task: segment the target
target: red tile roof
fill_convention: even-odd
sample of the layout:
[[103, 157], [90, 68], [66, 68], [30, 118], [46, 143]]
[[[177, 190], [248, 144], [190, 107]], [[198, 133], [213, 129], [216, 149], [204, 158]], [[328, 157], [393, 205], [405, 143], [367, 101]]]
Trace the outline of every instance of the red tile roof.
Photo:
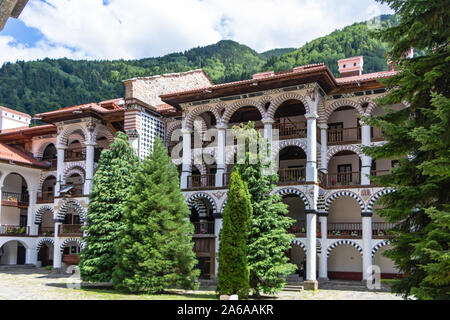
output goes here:
[[336, 78], [336, 82], [339, 84], [356, 83], [356, 82], [365, 81], [375, 80], [379, 78], [385, 78], [390, 77], [396, 74], [398, 72], [396, 71], [382, 71], [380, 72], [379, 72], [364, 74], [356, 76], [352, 76], [339, 78]]
[[9, 145], [0, 142], [0, 160], [11, 161], [18, 165], [24, 165], [36, 167], [41, 168], [46, 168], [50, 165], [48, 162], [42, 161], [35, 159], [30, 155]]

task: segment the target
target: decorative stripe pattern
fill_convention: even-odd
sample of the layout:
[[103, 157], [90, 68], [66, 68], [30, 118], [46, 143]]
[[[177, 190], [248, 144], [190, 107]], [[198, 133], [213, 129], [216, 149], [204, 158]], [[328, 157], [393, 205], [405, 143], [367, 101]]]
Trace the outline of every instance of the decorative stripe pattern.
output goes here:
[[[196, 205], [198, 206], [199, 201], [198, 200], [202, 199], [206, 199], [211, 204], [212, 210], [212, 214], [215, 215], [217, 211], [217, 209], [216, 204], [214, 200], [210, 195], [206, 193], [200, 192], [201, 193], [196, 193], [190, 196], [186, 201], [189, 208], [191, 208], [195, 206]], [[206, 208], [204, 208], [205, 212], [206, 210]], [[206, 211], [205, 213], [206, 216]]]
[[[305, 243], [297, 238], [295, 239], [294, 239], [292, 243], [295, 244], [299, 245], [304, 251], [307, 255], [307, 248], [305, 244]], [[316, 239], [316, 254], [320, 254], [321, 252], [321, 245], [320, 240]]]
[[384, 240], [382, 241], [373, 247], [372, 251], [371, 252], [372, 258], [373, 258], [376, 252], [382, 247], [390, 244], [390, 241], [386, 240]]
[[327, 257], [328, 257], [332, 250], [336, 247], [342, 245], [349, 245], [354, 247], [358, 250], [362, 257], [363, 253], [363, 250], [361, 246], [354, 242], [349, 240], [338, 240], [330, 245], [327, 249]]
[[383, 190], [376, 192], [369, 200], [366, 209], [366, 211], [372, 212], [373, 208], [374, 205], [377, 200], [384, 195], [390, 193], [395, 192], [395, 189], [383, 189]]
[[36, 211], [35, 218], [35, 224], [41, 224], [42, 220], [42, 216], [44, 212], [49, 211], [52, 215], [52, 219], [54, 215], [54, 211], [53, 208], [47, 205], [45, 205], [41, 207]]
[[343, 196], [347, 196], [352, 198], [356, 200], [360, 206], [361, 210], [364, 211], [365, 206], [363, 200], [356, 194], [352, 192], [348, 191], [338, 191], [326, 199], [325, 204], [325, 211], [328, 212], [329, 210], [329, 208], [333, 201], [338, 198]]
[[36, 253], [39, 253], [39, 251], [42, 246], [42, 245], [47, 244], [52, 244], [50, 245], [54, 246], [54, 240], [51, 238], [44, 238], [42, 239], [41, 239], [37, 242], [36, 247]]
[[56, 220], [60, 221], [64, 221], [64, 218], [70, 208], [76, 211], [80, 217], [80, 222], [83, 223], [86, 221], [86, 216], [85, 211], [82, 205], [77, 201], [73, 199], [67, 201], [62, 205], [58, 211]]
[[305, 210], [310, 210], [310, 204], [307, 198], [304, 194], [303, 192], [298, 189], [294, 188], [282, 188], [275, 192], [277, 194], [281, 196], [286, 195], [293, 194], [299, 196], [303, 201], [305, 205]]
[[80, 250], [84, 249], [84, 247], [85, 243], [79, 239], [77, 238], [69, 238], [65, 240], [61, 243], [60, 250], [60, 252], [63, 253], [64, 249], [68, 244], [72, 243], [76, 243], [80, 248]]

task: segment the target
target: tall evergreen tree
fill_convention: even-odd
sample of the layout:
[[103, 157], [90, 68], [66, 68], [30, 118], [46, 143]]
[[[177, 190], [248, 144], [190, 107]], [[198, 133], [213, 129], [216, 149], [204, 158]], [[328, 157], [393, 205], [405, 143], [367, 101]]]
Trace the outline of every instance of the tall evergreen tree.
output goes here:
[[244, 298], [248, 297], [249, 289], [249, 273], [247, 255], [247, 242], [251, 224], [252, 214], [252, 209], [249, 192], [246, 183], [242, 181], [241, 177], [237, 171], [233, 171], [231, 175], [230, 184], [227, 198], [227, 202], [223, 214], [223, 225], [219, 237], [220, 241], [218, 259], [219, 263], [217, 292], [225, 295], [238, 294], [239, 298]]
[[[254, 123], [249, 124], [236, 129], [238, 134], [245, 143], [245, 157], [238, 160], [235, 168], [241, 175], [243, 180], [247, 182], [251, 198], [253, 213], [252, 226], [248, 242], [248, 258], [250, 270], [250, 285], [254, 295], [258, 295], [262, 292], [272, 294], [282, 290], [286, 282], [286, 277], [296, 271], [296, 266], [288, 262], [287, 252], [291, 245], [294, 235], [287, 233], [294, 220], [287, 216], [287, 205], [282, 202], [280, 196], [275, 194], [270, 194], [273, 190], [278, 177], [273, 171], [273, 163], [269, 162], [268, 143], [266, 139], [262, 139], [259, 132], [254, 129]], [[249, 147], [250, 143], [256, 146], [256, 150]]]
[[193, 249], [193, 226], [189, 221], [190, 212], [180, 189], [178, 173], [160, 139], [156, 139], [151, 155], [141, 162], [123, 212], [123, 222], [125, 226], [117, 246], [117, 259], [113, 274], [114, 287], [122, 291], [140, 293], [160, 293], [165, 289], [175, 287], [192, 288], [196, 286], [199, 270], [193, 268], [197, 263]]
[[[372, 178], [383, 186], [396, 188], [396, 192], [386, 195], [380, 200], [384, 207], [378, 212], [390, 222], [397, 223], [392, 244], [393, 248], [385, 253], [395, 264], [403, 275], [403, 278], [393, 283], [392, 290], [405, 296], [413, 295], [420, 299], [450, 299], [450, 273], [449, 236], [450, 218], [449, 212], [450, 182], [450, 130], [449, 126], [450, 110], [449, 92], [450, 88], [450, 57], [449, 53], [450, 35], [450, 1], [392, 0], [381, 0], [394, 10], [399, 19], [399, 24], [380, 32], [380, 38], [391, 45], [389, 56], [399, 73], [383, 82], [393, 90], [378, 102], [385, 106], [407, 101], [407, 107], [399, 111], [390, 111], [385, 115], [370, 119], [364, 118], [370, 125], [381, 128], [387, 141], [384, 145], [364, 149], [373, 159], [392, 158], [400, 158], [399, 165], [388, 176]], [[411, 47], [423, 51], [424, 55], [405, 60], [405, 54]]]
[[82, 279], [86, 281], [99, 282], [107, 282], [111, 280], [112, 276], [113, 268], [115, 264], [115, 242], [123, 228], [123, 223], [121, 220], [123, 207], [128, 195], [133, 179], [135, 169], [138, 163], [138, 159], [134, 151], [130, 146], [128, 140], [128, 136], [122, 132], [118, 132], [109, 150], [105, 150], [101, 153], [98, 169], [93, 178], [93, 187], [89, 197], [89, 205], [87, 217], [87, 225], [85, 228], [87, 235], [84, 239], [87, 245], [85, 249], [81, 251], [79, 265]]

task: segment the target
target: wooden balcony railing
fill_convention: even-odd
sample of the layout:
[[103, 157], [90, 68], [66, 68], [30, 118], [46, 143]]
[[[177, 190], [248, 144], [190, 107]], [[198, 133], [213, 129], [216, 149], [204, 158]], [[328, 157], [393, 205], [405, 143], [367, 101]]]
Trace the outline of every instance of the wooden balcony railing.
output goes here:
[[214, 228], [214, 222], [192, 222], [194, 226], [194, 234], [214, 234], [215, 229]]
[[76, 161], [85, 160], [86, 158], [85, 152], [85, 148], [71, 148], [65, 150], [65, 155], [64, 160], [67, 161]]
[[38, 235], [43, 236], [54, 236], [54, 227], [43, 227], [39, 226], [38, 233]]
[[306, 237], [306, 222], [302, 221], [302, 222], [297, 221], [295, 222], [294, 222], [290, 229], [288, 231], [289, 233], [296, 234], [304, 234]]
[[52, 203], [54, 200], [54, 192], [52, 191], [49, 191], [45, 192], [39, 192], [37, 196], [37, 203]]
[[278, 129], [279, 131], [279, 139], [282, 140], [287, 139], [302, 138], [306, 138], [307, 136], [307, 126], [306, 122], [288, 122], [284, 123], [275, 123], [273, 126], [274, 129]]
[[29, 235], [29, 228], [28, 226], [10, 225], [0, 225], [0, 233], [1, 235], [16, 236], [20, 236]]
[[81, 229], [82, 225], [80, 224], [61, 224], [58, 229], [58, 233], [60, 236], [75, 235], [82, 235], [82, 231]]
[[325, 174], [321, 172], [319, 176], [321, 185], [326, 187], [335, 186], [359, 185], [361, 184], [361, 172], [356, 172], [334, 173]]
[[66, 185], [61, 185], [61, 189], [62, 189], [68, 186], [73, 186], [73, 187], [69, 192], [70, 196], [75, 197], [83, 196], [84, 195], [83, 188], [84, 188], [84, 184], [64, 184]]
[[282, 168], [278, 170], [279, 182], [279, 184], [298, 184], [305, 181], [306, 179], [306, 173], [305, 168]]
[[28, 194], [24, 193], [17, 193], [13, 192], [3, 191], [2, 194], [2, 202], [4, 205], [17, 206], [27, 206], [29, 203], [29, 198]]
[[[354, 222], [356, 223], [327, 223], [327, 236], [330, 238], [362, 238], [362, 223]], [[390, 237], [389, 232], [396, 224], [381, 222], [376, 223], [372, 223], [372, 238], [386, 238]]]
[[361, 131], [360, 127], [356, 127], [354, 128], [346, 128], [332, 129], [328, 129], [328, 134], [327, 141], [329, 145], [337, 144], [352, 143], [356, 143], [361, 141]]
[[372, 237], [376, 239], [383, 238], [389, 238], [393, 235], [389, 234], [389, 230], [393, 229], [396, 225], [392, 223], [378, 222], [373, 222], [372, 225]]
[[204, 175], [194, 175], [188, 176], [187, 187], [188, 189], [201, 188], [208, 188], [215, 187], [215, 174], [206, 174]]

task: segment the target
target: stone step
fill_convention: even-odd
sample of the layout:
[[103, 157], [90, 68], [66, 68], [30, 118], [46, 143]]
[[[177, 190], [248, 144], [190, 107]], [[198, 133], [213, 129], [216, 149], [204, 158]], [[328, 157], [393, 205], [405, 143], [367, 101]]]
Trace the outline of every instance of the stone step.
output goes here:
[[304, 290], [304, 287], [300, 285], [286, 285], [283, 290], [283, 292], [299, 292]]

